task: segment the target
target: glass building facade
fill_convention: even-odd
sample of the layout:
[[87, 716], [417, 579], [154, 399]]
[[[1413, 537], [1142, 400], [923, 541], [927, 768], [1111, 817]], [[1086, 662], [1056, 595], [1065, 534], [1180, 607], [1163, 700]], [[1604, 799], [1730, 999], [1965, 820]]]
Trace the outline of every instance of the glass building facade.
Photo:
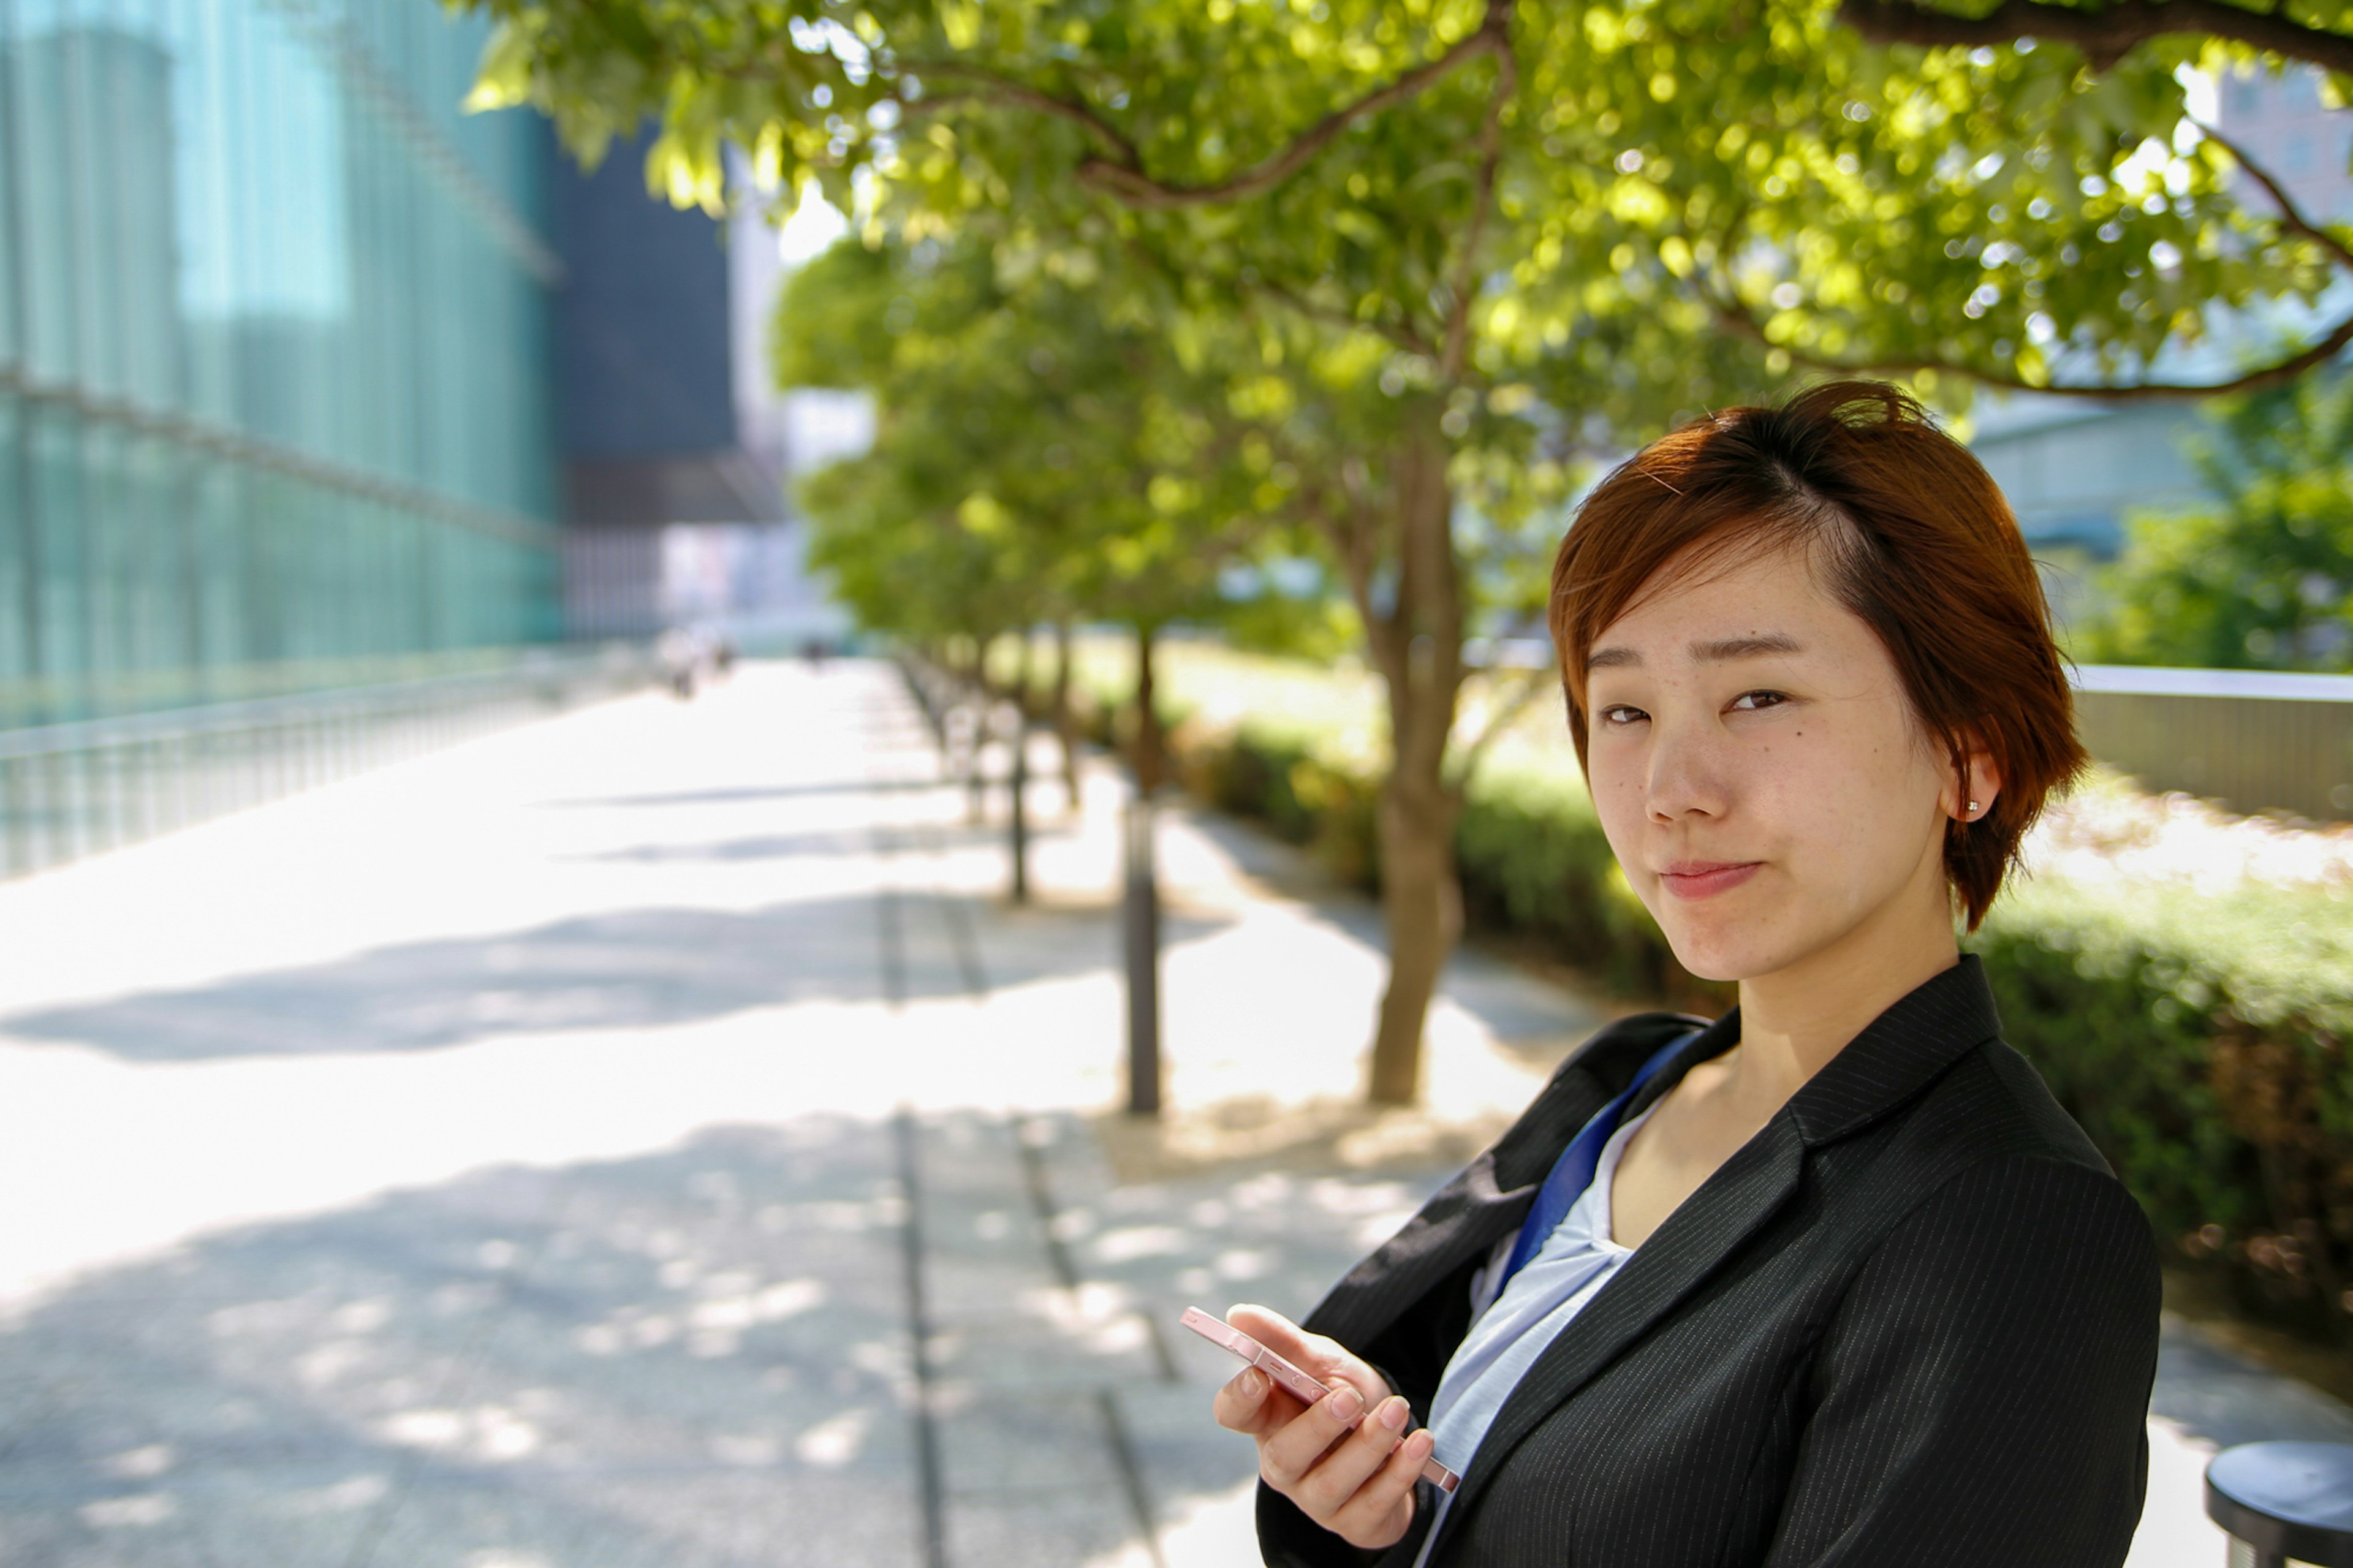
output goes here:
[[419, 674], [561, 634], [548, 306], [563, 268], [543, 237], [548, 132], [533, 116], [460, 114], [482, 40], [481, 26], [422, 0], [0, 0], [0, 729]]

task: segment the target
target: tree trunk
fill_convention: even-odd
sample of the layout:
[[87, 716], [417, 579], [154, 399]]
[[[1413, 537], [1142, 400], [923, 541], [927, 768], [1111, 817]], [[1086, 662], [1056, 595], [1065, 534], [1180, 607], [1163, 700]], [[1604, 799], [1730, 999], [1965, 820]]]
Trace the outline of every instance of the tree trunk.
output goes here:
[[1155, 626], [1141, 623], [1135, 627], [1137, 668], [1136, 724], [1133, 748], [1133, 765], [1137, 792], [1147, 799], [1156, 793], [1162, 783], [1165, 770], [1165, 745], [1156, 708]]
[[1388, 931], [1390, 970], [1379, 1013], [1368, 1074], [1368, 1100], [1381, 1105], [1410, 1104], [1419, 1098], [1426, 1013], [1462, 922], [1452, 837], [1461, 801], [1444, 773], [1461, 683], [1462, 590], [1451, 531], [1453, 497], [1447, 471], [1450, 454], [1432, 403], [1398, 445], [1388, 497], [1399, 545], [1394, 605], [1388, 614], [1367, 618], [1367, 631], [1388, 689], [1394, 760], [1377, 810], [1382, 896]]
[[1068, 815], [1076, 816], [1081, 808], [1080, 757], [1076, 718], [1071, 700], [1072, 668], [1072, 629], [1065, 619], [1055, 625], [1056, 673], [1052, 697], [1053, 722], [1060, 745]]

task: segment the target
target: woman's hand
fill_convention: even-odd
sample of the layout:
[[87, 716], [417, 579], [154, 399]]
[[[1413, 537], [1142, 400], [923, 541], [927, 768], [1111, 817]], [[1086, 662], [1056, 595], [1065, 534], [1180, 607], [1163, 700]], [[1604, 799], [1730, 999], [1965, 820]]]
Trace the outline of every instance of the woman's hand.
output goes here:
[[[1246, 1369], [1219, 1391], [1213, 1409], [1219, 1425], [1251, 1436], [1259, 1446], [1261, 1477], [1314, 1521], [1358, 1548], [1381, 1549], [1401, 1540], [1413, 1519], [1415, 1482], [1435, 1440], [1427, 1430], [1409, 1432], [1410, 1408], [1372, 1367], [1327, 1337], [1307, 1334], [1283, 1317], [1264, 1308], [1244, 1304], [1229, 1310], [1226, 1321], [1333, 1389], [1330, 1395], [1306, 1406], [1255, 1367]], [[1345, 1428], [1367, 1406], [1371, 1410], [1353, 1434]]]

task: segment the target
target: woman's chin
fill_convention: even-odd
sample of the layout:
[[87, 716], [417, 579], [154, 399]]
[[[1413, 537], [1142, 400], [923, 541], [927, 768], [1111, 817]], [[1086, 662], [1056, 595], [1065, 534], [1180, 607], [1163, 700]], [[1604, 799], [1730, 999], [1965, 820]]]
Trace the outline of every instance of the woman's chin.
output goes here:
[[1680, 967], [1702, 981], [1733, 984], [1771, 973], [1783, 965], [1788, 956], [1781, 947], [1750, 929], [1694, 929], [1683, 922], [1677, 922], [1683, 929], [1668, 928], [1665, 932], [1671, 949]]

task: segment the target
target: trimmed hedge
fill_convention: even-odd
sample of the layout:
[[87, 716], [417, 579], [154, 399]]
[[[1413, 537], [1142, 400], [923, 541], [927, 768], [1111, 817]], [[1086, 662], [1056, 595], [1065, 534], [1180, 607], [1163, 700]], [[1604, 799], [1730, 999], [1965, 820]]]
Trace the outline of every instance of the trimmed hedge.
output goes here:
[[[1984, 955], [2010, 1041], [2030, 1058], [2140, 1200], [2172, 1257], [2222, 1272], [2245, 1303], [2336, 1334], [2353, 1320], [2353, 1081], [2343, 1042], [2353, 1029], [2353, 898], [2323, 890], [2257, 889], [2214, 896], [2171, 884], [2084, 885], [2044, 878], [2012, 885], [1968, 945]], [[1720, 1011], [1731, 990], [1694, 980], [1680, 968], [1612, 858], [1582, 782], [1560, 752], [1504, 751], [1475, 776], [1461, 817], [1456, 846], [1467, 914], [1474, 925], [1528, 942], [1625, 995]], [[1179, 710], [1166, 713], [1176, 774], [1193, 796], [1310, 847], [1340, 876], [1371, 889], [1379, 875], [1374, 816], [1380, 759], [1366, 755], [1361, 717], [1323, 720], [1286, 690], [1269, 710], [1209, 722]], [[1089, 731], [1110, 742], [1124, 682], [1082, 679]]]

